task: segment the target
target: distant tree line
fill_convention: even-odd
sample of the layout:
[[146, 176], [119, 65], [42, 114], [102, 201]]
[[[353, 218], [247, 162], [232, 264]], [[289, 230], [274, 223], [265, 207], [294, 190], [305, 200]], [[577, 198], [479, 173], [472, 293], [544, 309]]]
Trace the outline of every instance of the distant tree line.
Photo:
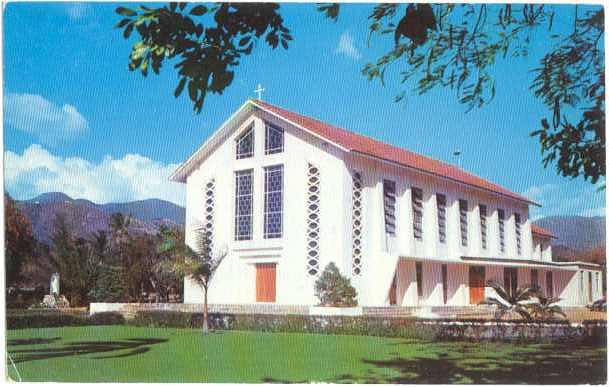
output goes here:
[[65, 214], [58, 214], [55, 219], [50, 244], [45, 244], [36, 240], [29, 220], [19, 209], [9, 196], [5, 195], [6, 247], [6, 288], [43, 287], [44, 294], [48, 293], [50, 276], [54, 271], [60, 273], [60, 289], [72, 306], [84, 306], [91, 302], [169, 302], [170, 294], [179, 299], [182, 293], [183, 275], [174, 264], [177, 258], [175, 251], [163, 248], [167, 240], [184, 244], [184, 235], [181, 229], [161, 226], [156, 235], [133, 232], [129, 229], [131, 218], [121, 213], [112, 214], [109, 223], [109, 231], [97, 231], [86, 238], [78, 237]]

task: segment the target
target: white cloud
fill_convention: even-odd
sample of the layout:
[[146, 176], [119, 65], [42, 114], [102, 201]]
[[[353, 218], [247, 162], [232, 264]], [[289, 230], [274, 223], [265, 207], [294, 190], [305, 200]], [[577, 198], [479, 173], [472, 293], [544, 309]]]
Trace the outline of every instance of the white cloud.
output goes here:
[[558, 215], [605, 216], [605, 191], [599, 191], [597, 186], [585, 183], [575, 189], [570, 185], [547, 184], [538, 186], [532, 186], [522, 193], [526, 197], [542, 205], [542, 207], [531, 206], [531, 218], [535, 220], [545, 216]]
[[74, 21], [78, 21], [83, 19], [91, 13], [92, 9], [91, 4], [80, 2], [75, 2], [73, 3], [66, 3], [66, 12], [69, 18]]
[[336, 53], [344, 55], [350, 58], [355, 60], [359, 60], [362, 56], [361, 52], [357, 48], [353, 37], [348, 31], [344, 31], [340, 36], [338, 45], [335, 51]]
[[39, 95], [10, 93], [6, 95], [4, 101], [5, 123], [14, 128], [37, 136], [38, 139], [46, 144], [53, 145], [62, 140], [68, 140], [88, 130], [89, 126], [87, 121], [78, 111], [74, 106], [67, 104], [60, 106], [46, 99]]
[[168, 181], [168, 177], [177, 168], [178, 164], [164, 164], [137, 154], [126, 154], [121, 160], [107, 156], [97, 164], [78, 157], [64, 158], [54, 155], [38, 144], [33, 144], [23, 151], [22, 155], [9, 151], [5, 152], [5, 182], [8, 192], [17, 199], [28, 199], [46, 192], [62, 192], [74, 198], [84, 198], [97, 203], [120, 202], [153, 198], [164, 199], [180, 205], [185, 205], [185, 187], [181, 184]]

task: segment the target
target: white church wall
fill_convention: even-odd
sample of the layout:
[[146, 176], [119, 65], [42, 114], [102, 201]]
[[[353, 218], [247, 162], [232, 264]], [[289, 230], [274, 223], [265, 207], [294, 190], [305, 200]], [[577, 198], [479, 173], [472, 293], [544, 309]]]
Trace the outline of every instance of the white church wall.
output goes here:
[[[358, 291], [360, 306], [387, 305], [389, 291], [394, 275], [398, 273], [397, 283], [398, 303], [402, 305], [417, 305], [418, 301], [413, 261], [405, 262], [399, 257], [425, 259], [434, 257], [454, 259], [463, 256], [495, 257], [547, 260], [551, 250], [548, 242], [543, 251], [533, 246], [528, 209], [526, 204], [450, 181], [360, 155], [345, 153], [327, 142], [288, 125], [268, 113], [257, 111], [237, 124], [237, 128], [187, 177], [186, 242], [193, 246], [195, 225], [203, 220], [203, 186], [212, 177], [216, 183], [214, 239], [217, 246], [225, 244], [228, 252], [213, 281], [209, 296], [210, 303], [255, 303], [255, 263], [276, 263], [276, 302], [280, 304], [317, 304], [313, 291], [316, 276], [306, 274], [307, 165], [311, 163], [320, 169], [320, 208], [319, 273], [331, 262], [335, 262], [343, 274], [350, 276]], [[283, 238], [263, 239], [264, 181], [263, 166], [284, 164]], [[234, 172], [249, 168], [254, 170], [253, 238], [247, 241], [234, 241]], [[353, 170], [362, 174], [362, 269], [360, 275], [354, 277], [352, 269], [352, 176]], [[467, 305], [469, 301], [468, 266], [448, 264], [448, 305]], [[383, 203], [383, 178], [396, 182], [396, 236], [388, 241], [385, 234]], [[440, 265], [425, 262], [424, 267], [425, 296], [421, 302], [428, 305], [443, 305]], [[264, 120], [284, 129], [284, 153], [264, 155]], [[253, 158], [235, 160], [235, 138], [252, 123], [255, 131], [255, 150]], [[417, 241], [413, 236], [411, 195], [413, 186], [423, 190], [423, 241]], [[447, 200], [446, 243], [439, 243], [436, 193], [444, 194]], [[468, 200], [468, 246], [461, 246], [459, 210], [459, 199]], [[483, 250], [480, 238], [480, 203], [487, 206], [487, 248]], [[201, 302], [202, 291], [185, 279], [185, 302]], [[505, 254], [499, 251], [498, 207], [505, 211]], [[521, 255], [516, 252], [514, 213], [521, 215]], [[562, 289], [571, 299], [571, 280], [555, 275], [555, 287]], [[502, 267], [487, 267], [486, 278], [503, 283]], [[529, 269], [519, 272], [519, 282], [524, 281]], [[540, 282], [546, 279], [540, 275]]]
[[[330, 262], [335, 262], [342, 271], [346, 271], [345, 265], [347, 248], [345, 210], [340, 206], [345, 202], [346, 189], [343, 163], [336, 157], [339, 151], [320, 140], [292, 128], [268, 114], [259, 113], [247, 118], [187, 179], [187, 205], [186, 242], [194, 245], [194, 226], [203, 219], [203, 196], [202, 187], [209, 178], [216, 178], [216, 198], [214, 234], [215, 245], [227, 245], [228, 253], [218, 270], [210, 288], [209, 302], [236, 303], [255, 302], [255, 263], [276, 263], [276, 302], [291, 304], [312, 304], [317, 302], [313, 293], [313, 284], [316, 278], [306, 274], [306, 202], [307, 166], [310, 162], [320, 169], [321, 190], [320, 209], [321, 216], [319, 272]], [[263, 167], [282, 163], [284, 167], [284, 200], [283, 237], [276, 239], [263, 239], [264, 176]], [[254, 178], [253, 236], [251, 240], [234, 241], [234, 171], [253, 168]], [[264, 155], [264, 119], [284, 129], [284, 152], [272, 155]], [[253, 157], [239, 160], [235, 158], [235, 140], [253, 121], [254, 125], [255, 152]], [[191, 303], [202, 299], [202, 292], [185, 280], [185, 295]]]

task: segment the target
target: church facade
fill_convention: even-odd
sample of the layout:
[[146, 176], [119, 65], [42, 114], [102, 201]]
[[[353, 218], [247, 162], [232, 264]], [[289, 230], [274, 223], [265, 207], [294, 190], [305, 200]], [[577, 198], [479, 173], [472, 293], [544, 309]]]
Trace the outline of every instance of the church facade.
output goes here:
[[[186, 242], [193, 246], [197, 232], [208, 232], [215, 252], [222, 251], [226, 254], [216, 273], [209, 290], [209, 302], [224, 304], [274, 303], [286, 305], [315, 305], [314, 283], [327, 265], [332, 261], [357, 289], [359, 306], [459, 306], [474, 305], [493, 292], [487, 281], [495, 281], [510, 289], [535, 283], [549, 296], [560, 297], [564, 306], [585, 305], [602, 297], [602, 276], [599, 266], [580, 262], [556, 262], [552, 260], [551, 233], [530, 224], [529, 207], [537, 204], [522, 196], [456, 167], [325, 123], [258, 100], [248, 100], [187, 160], [176, 170], [170, 179], [187, 184]], [[184, 287], [184, 303], [202, 302], [202, 289], [186, 277]]]

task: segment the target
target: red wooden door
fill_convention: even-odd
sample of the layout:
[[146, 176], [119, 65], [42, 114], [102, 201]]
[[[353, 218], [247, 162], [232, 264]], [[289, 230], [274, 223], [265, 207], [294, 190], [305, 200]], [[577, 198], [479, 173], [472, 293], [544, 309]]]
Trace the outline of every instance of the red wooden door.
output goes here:
[[273, 263], [266, 263], [262, 264], [256, 264], [256, 302], [275, 302], [276, 296], [276, 265]]
[[481, 266], [469, 266], [469, 286], [470, 304], [475, 305], [479, 303], [484, 300], [485, 286], [485, 268]]

